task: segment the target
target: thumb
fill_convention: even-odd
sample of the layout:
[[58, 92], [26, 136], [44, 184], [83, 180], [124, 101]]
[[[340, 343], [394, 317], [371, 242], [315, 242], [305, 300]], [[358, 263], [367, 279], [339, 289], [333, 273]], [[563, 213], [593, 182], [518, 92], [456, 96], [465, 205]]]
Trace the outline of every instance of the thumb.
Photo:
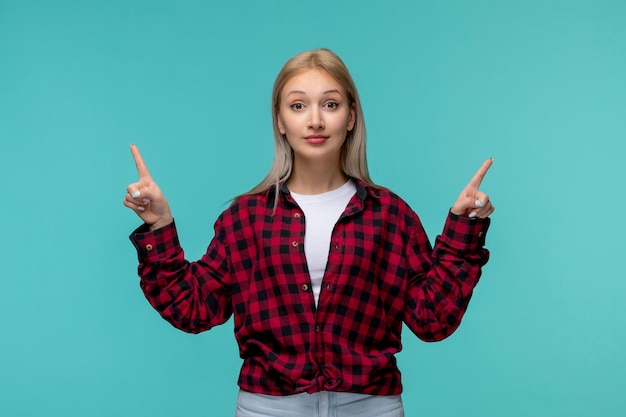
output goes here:
[[469, 196], [459, 196], [459, 197], [452, 207], [451, 210], [452, 213], [458, 215], [472, 217], [476, 216], [475, 210], [479, 209], [484, 206], [481, 201]]

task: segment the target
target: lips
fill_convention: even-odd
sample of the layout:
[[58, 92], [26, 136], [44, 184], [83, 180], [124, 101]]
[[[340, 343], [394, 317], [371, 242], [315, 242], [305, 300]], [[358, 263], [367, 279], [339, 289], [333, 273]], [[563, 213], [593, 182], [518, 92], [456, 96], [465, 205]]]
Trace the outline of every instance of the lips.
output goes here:
[[315, 144], [319, 144], [325, 142], [328, 138], [328, 136], [316, 135], [313, 135], [305, 137], [305, 139], [308, 143]]

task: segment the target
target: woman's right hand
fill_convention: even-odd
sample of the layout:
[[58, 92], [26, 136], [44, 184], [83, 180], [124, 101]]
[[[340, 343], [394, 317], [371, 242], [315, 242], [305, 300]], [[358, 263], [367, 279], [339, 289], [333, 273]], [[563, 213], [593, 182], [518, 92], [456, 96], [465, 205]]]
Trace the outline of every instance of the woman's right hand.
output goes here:
[[137, 147], [132, 143], [130, 148], [136, 165], [139, 177], [139, 181], [128, 185], [124, 203], [125, 206], [133, 210], [144, 222], [150, 226], [150, 230], [156, 230], [171, 223], [173, 219], [168, 203], [157, 184], [153, 180], [149, 172]]

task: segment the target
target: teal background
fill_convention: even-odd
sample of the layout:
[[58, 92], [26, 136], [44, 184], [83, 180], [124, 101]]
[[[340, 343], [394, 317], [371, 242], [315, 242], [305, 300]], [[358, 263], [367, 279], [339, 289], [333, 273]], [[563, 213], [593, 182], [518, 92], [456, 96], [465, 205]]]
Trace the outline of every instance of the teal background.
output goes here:
[[58, 1], [0, 0], [0, 263], [0, 414], [4, 416], [232, 416], [240, 363], [230, 323], [198, 336], [187, 335], [169, 326], [150, 307], [139, 290], [134, 249], [126, 237], [140, 222], [122, 203], [126, 185], [137, 180], [128, 144], [137, 142], [151, 171], [172, 204], [188, 259], [201, 257], [212, 235], [212, 224], [230, 198], [254, 186], [268, 170], [273, 156], [269, 106], [272, 81], [285, 60], [303, 50], [324, 46], [335, 50], [349, 66], [360, 90], [368, 127], [370, 168], [375, 180], [401, 194], [419, 213], [432, 240], [440, 232], [448, 207], [486, 157], [496, 158], [482, 186], [497, 206], [487, 243], [492, 255], [460, 329], [443, 343], [425, 344], [406, 331], [399, 360], [405, 384], [404, 400], [407, 416], [626, 416], [625, 244], [622, 211], [626, 203], [623, 183], [626, 122], [626, 1], [406, 1], [402, 2], [198, 1]]

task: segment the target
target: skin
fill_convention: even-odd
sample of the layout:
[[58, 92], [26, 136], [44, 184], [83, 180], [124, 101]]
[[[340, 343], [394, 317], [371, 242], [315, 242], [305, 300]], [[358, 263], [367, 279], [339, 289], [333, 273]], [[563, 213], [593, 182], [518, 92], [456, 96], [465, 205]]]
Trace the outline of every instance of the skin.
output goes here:
[[463, 216], [485, 218], [493, 213], [494, 207], [490, 201], [488, 195], [480, 191], [479, 188], [483, 179], [493, 162], [493, 158], [489, 158], [481, 166], [470, 181], [461, 192], [451, 209], [452, 213]]
[[[353, 129], [355, 121], [355, 110], [349, 105], [346, 92], [337, 81], [324, 71], [314, 69], [301, 72], [295, 75], [286, 83], [281, 92], [281, 101], [277, 115], [278, 127], [294, 151], [294, 163], [292, 173], [287, 182], [288, 189], [300, 194], [317, 194], [335, 189], [344, 184], [347, 179], [341, 168], [341, 149], [346, 138], [347, 133]], [[128, 185], [124, 205], [133, 210], [153, 231], [171, 223], [173, 218], [167, 201], [157, 184], [153, 179], [137, 147], [133, 143], [130, 149], [137, 168], [139, 178], [137, 182]], [[482, 180], [493, 163], [493, 157], [485, 161], [459, 195], [450, 212], [460, 216], [486, 218], [495, 210], [487, 194], [479, 190]]]
[[287, 183], [290, 190], [302, 194], [317, 194], [337, 188], [345, 183], [347, 179], [341, 168], [341, 151], [348, 132], [353, 129], [355, 120], [354, 106], [350, 106], [346, 92], [340, 84], [326, 72], [318, 69], [312, 69], [298, 73], [289, 80], [282, 89], [277, 119], [279, 130], [286, 138], [294, 153], [294, 164], [292, 173]]
[[139, 177], [138, 181], [129, 185], [127, 191], [124, 202], [125, 206], [133, 210], [146, 224], [150, 225], [150, 230], [156, 230], [169, 224], [174, 220], [168, 203], [157, 184], [153, 179], [136, 145], [131, 144], [131, 152], [135, 162]]

